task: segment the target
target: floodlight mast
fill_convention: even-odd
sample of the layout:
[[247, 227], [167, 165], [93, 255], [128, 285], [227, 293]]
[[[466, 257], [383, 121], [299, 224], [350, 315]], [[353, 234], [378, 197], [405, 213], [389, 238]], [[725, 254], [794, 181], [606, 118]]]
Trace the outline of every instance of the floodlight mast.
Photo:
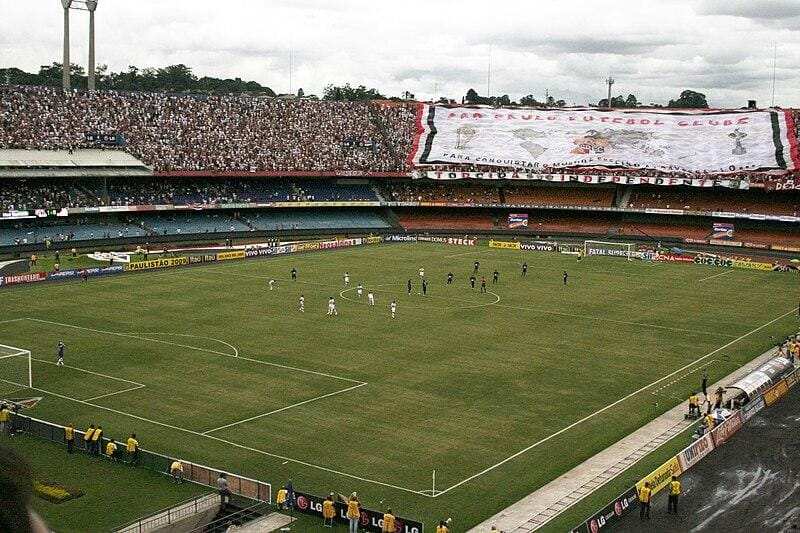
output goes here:
[[88, 73], [87, 87], [90, 92], [95, 90], [95, 11], [98, 4], [98, 0], [61, 0], [62, 6], [64, 10], [64, 35], [62, 69], [63, 70], [62, 79], [63, 90], [68, 92], [71, 88], [71, 73], [70, 50], [69, 25], [69, 9], [89, 11], [89, 50]]
[[64, 91], [69, 91], [71, 86], [70, 69], [70, 48], [69, 25], [69, 10], [73, 0], [61, 0], [63, 8], [63, 49], [62, 72], [62, 83]]

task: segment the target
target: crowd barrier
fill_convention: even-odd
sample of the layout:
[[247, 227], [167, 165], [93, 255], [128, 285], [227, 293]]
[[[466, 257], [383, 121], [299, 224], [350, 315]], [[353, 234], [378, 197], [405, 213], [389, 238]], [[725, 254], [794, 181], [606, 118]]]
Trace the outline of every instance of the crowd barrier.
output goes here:
[[786, 376], [774, 382], [770, 387], [751, 398], [749, 402], [712, 430], [696, 440], [676, 455], [650, 473], [573, 529], [571, 533], [595, 533], [622, 520], [624, 517], [638, 508], [638, 491], [645, 482], [649, 482], [654, 496], [665, 487], [667, 487], [672, 475], [680, 476], [726, 442], [751, 418], [764, 407], [773, 405], [786, 395], [791, 387], [800, 380], [800, 369], [795, 369]]

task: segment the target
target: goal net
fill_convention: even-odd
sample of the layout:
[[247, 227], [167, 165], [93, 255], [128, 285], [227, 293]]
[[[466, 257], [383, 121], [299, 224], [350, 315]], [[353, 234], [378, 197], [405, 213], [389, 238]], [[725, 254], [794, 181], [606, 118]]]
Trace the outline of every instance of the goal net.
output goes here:
[[8, 399], [16, 393], [33, 387], [32, 378], [31, 351], [15, 347], [0, 344], [0, 398], [4, 398]]
[[608, 256], [625, 258], [630, 261], [634, 258], [635, 245], [630, 243], [595, 241], [589, 240], [584, 242], [584, 248], [583, 252], [585, 257], [596, 256]]

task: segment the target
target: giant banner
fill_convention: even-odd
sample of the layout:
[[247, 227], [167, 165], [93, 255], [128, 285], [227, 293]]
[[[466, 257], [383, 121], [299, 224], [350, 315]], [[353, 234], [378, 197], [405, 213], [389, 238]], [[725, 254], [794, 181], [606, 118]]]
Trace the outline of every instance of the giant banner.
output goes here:
[[501, 109], [450, 107], [423, 104], [418, 108], [417, 129], [409, 159], [412, 164], [474, 164], [535, 170], [548, 167], [600, 166], [656, 169], [665, 171], [722, 173], [760, 169], [792, 169], [800, 167], [794, 123], [791, 112], [779, 110], [707, 111], [605, 110], [584, 108], [535, 110], [531, 109]]

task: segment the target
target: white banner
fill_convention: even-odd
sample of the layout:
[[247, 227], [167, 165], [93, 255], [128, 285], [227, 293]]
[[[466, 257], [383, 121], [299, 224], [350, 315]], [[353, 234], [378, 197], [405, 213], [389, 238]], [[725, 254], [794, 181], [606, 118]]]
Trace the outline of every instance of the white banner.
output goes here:
[[427, 171], [423, 173], [418, 172], [414, 174], [414, 178], [424, 178], [436, 180], [474, 179], [481, 180], [528, 180], [561, 183], [603, 184], [642, 185], [709, 187], [724, 187], [734, 189], [749, 189], [749, 181], [745, 179], [699, 178], [685, 178], [609, 175], [587, 174], [568, 174], [538, 173], [522, 171], [475, 172], [471, 171]]
[[417, 117], [417, 133], [409, 159], [413, 164], [474, 164], [534, 170], [549, 167], [599, 166], [655, 169], [672, 172], [703, 172], [720, 173], [761, 169], [793, 169], [800, 166], [793, 118], [789, 111], [776, 110], [716, 111], [659, 111], [579, 109], [517, 109], [452, 108], [422, 104]]

